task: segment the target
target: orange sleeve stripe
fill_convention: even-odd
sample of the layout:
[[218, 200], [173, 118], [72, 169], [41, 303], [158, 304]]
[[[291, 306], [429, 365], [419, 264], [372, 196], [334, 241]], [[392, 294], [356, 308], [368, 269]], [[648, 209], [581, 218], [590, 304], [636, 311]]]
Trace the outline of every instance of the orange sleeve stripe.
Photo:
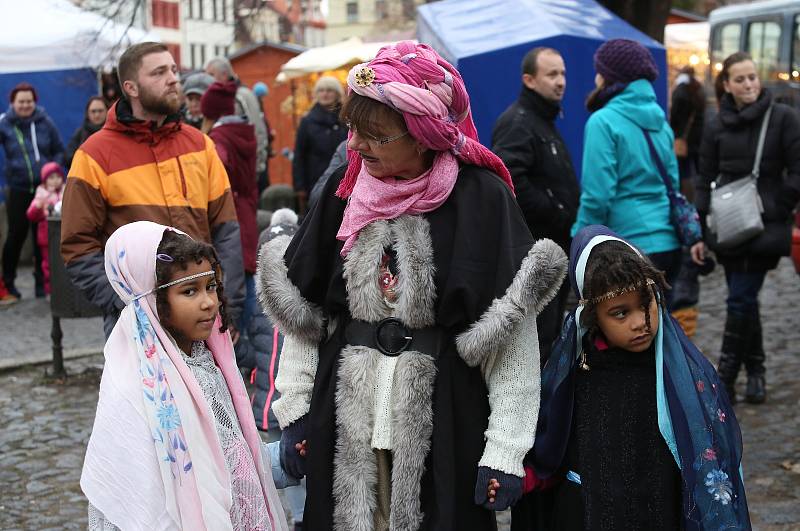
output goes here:
[[93, 188], [102, 192], [107, 175], [100, 165], [82, 149], [78, 149], [74, 155], [72, 164], [68, 172], [68, 177], [72, 177], [80, 180], [87, 184]]
[[107, 176], [107, 190], [106, 197], [110, 207], [134, 205], [159, 205], [169, 207], [188, 207], [198, 209], [207, 209], [210, 192], [215, 182], [214, 176], [208, 174], [205, 152], [201, 151], [183, 155], [157, 163], [150, 163], [121, 170]]

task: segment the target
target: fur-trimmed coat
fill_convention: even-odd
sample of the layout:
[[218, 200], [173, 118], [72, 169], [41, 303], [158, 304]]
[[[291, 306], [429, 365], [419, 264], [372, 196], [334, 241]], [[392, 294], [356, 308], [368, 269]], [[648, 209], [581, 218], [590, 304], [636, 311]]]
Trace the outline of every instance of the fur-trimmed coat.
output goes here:
[[[412, 329], [439, 326], [450, 338], [435, 356], [412, 351], [401, 352], [390, 375], [392, 475], [390, 529], [453, 531], [494, 529], [494, 514], [472, 502], [479, 465], [522, 477], [522, 458], [532, 445], [538, 411], [540, 381], [535, 316], [557, 291], [566, 271], [566, 255], [552, 240], [534, 242], [512, 194], [497, 176], [484, 169], [465, 165], [449, 198], [435, 212], [374, 222], [363, 229], [348, 256], [341, 258], [342, 242], [335, 239], [346, 203], [333, 195], [345, 171], [337, 171], [290, 244], [287, 238], [277, 238], [263, 247], [259, 258], [258, 289], [261, 304], [285, 336], [277, 385], [283, 396], [272, 406], [282, 428], [308, 414], [307, 497], [304, 526], [311, 530], [372, 530], [375, 505], [376, 462], [372, 442], [376, 427], [378, 375], [385, 358], [378, 350], [348, 344], [343, 330], [352, 318], [375, 323], [393, 316]], [[396, 303], [387, 304], [377, 282], [381, 258], [387, 248], [396, 254], [399, 278]]]

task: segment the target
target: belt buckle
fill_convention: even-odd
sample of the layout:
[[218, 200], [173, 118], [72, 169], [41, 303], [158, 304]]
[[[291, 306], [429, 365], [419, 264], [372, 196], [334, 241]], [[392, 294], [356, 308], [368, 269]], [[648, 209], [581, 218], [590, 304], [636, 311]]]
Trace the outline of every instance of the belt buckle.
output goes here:
[[[398, 318], [387, 318], [380, 321], [375, 328], [375, 343], [379, 351], [385, 355], [394, 357], [399, 355], [402, 352], [407, 349], [413, 339], [407, 327]], [[393, 339], [400, 339], [399, 346], [385, 346], [384, 341]]]

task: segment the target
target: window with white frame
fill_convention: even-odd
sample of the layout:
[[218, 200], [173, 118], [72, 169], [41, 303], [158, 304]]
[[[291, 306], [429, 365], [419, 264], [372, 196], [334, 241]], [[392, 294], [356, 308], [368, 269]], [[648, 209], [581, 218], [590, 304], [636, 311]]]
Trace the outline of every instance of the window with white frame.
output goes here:
[[346, 5], [346, 17], [347, 23], [357, 23], [359, 19], [358, 8], [358, 1], [349, 1]]

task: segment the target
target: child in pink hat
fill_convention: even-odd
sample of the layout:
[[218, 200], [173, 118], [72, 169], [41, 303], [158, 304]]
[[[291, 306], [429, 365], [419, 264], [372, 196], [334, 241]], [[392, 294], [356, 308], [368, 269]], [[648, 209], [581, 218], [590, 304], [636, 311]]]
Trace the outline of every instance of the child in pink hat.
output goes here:
[[65, 179], [62, 167], [57, 162], [48, 162], [41, 168], [41, 182], [37, 188], [33, 199], [27, 211], [27, 218], [34, 223], [38, 223], [37, 234], [37, 245], [41, 248], [42, 266], [46, 294], [50, 294], [50, 276], [48, 256], [48, 225], [45, 220], [56, 204], [61, 202], [63, 194]]

